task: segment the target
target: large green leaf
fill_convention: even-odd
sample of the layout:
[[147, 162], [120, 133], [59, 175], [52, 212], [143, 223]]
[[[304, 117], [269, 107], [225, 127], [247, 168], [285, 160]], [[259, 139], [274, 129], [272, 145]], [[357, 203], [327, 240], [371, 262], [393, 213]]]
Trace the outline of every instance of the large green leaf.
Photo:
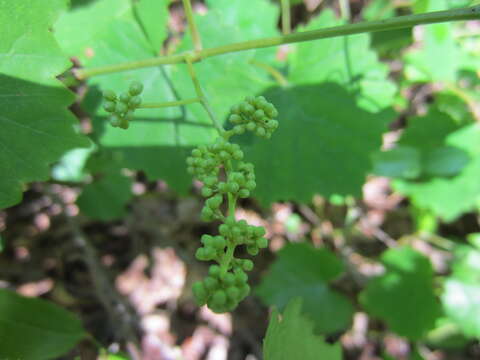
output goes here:
[[[144, 84], [143, 98], [145, 102], [171, 101], [180, 98], [196, 97], [186, 66], [182, 65], [157, 67], [102, 76], [89, 80], [90, 94], [85, 106], [95, 116], [94, 123], [97, 137], [100, 144], [120, 155], [125, 167], [142, 170], [152, 179], [162, 178], [178, 191], [184, 192], [188, 189], [191, 179], [185, 169], [184, 159], [191, 147], [199, 144], [211, 142], [217, 135], [203, 108], [197, 104], [175, 108], [138, 110], [130, 128], [126, 131], [108, 126], [107, 114], [100, 106], [99, 91], [111, 88], [118, 92], [126, 90], [130, 81], [136, 79]], [[198, 76], [213, 108], [222, 121], [231, 105], [246, 96], [260, 92], [271, 83], [265, 72], [248, 63], [257, 54], [256, 50], [240, 54], [227, 55], [213, 59], [207, 59], [195, 65]], [[275, 34], [276, 7], [266, 1], [255, 2], [255, 7], [247, 6], [243, 3], [216, 0], [210, 2], [209, 12], [204, 16], [195, 16], [204, 45], [210, 47], [226, 42]], [[140, 23], [131, 9], [94, 32], [96, 36], [88, 39], [88, 43], [81, 46], [91, 48], [94, 55], [84, 63], [89, 66], [98, 66], [153, 57], [157, 49], [145, 35], [145, 23]], [[90, 13], [85, 6], [71, 14], [65, 14], [62, 25], [70, 24], [70, 15], [75, 19], [81, 15], [86, 22]], [[178, 51], [192, 49], [189, 35], [182, 43]], [[166, 29], [161, 22], [157, 24], [157, 31], [166, 38]], [[269, 50], [261, 52], [263, 57], [273, 53]], [[101, 0], [90, 6], [95, 7], [106, 0]], [[147, 34], [155, 30], [151, 27]]]
[[303, 300], [303, 312], [314, 321], [316, 331], [323, 333], [329, 333], [341, 330], [347, 327], [351, 319], [353, 308], [349, 300], [329, 287], [328, 282], [339, 276], [343, 271], [343, 264], [329, 251], [325, 249], [315, 249], [309, 245], [300, 243], [288, 245], [278, 253], [278, 258], [274, 263], [258, 288], [257, 293], [266, 304], [274, 305], [282, 309], [294, 298], [300, 296]]
[[325, 342], [323, 338], [314, 334], [312, 322], [301, 313], [302, 301], [299, 297], [289, 302], [281, 316], [276, 309], [273, 311], [264, 341], [263, 348], [264, 360], [289, 360], [293, 359], [312, 360], [342, 360], [342, 352], [340, 344], [331, 345]]
[[132, 186], [132, 179], [117, 173], [111, 173], [106, 175], [99, 180], [92, 183], [86, 186], [77, 200], [77, 204], [83, 213], [93, 218], [105, 221], [111, 220], [123, 217], [126, 211], [125, 206], [133, 196], [131, 188]]
[[385, 273], [369, 282], [360, 296], [360, 301], [371, 315], [383, 319], [394, 332], [413, 340], [421, 338], [426, 332], [434, 327], [437, 317], [441, 314], [440, 305], [434, 295], [433, 282], [433, 270], [428, 258], [408, 247], [387, 250], [382, 256], [382, 261], [385, 266]]
[[372, 167], [370, 157], [371, 153], [380, 149], [383, 133], [389, 120], [393, 119], [393, 112], [389, 111], [373, 114], [358, 107], [353, 97], [341, 86], [333, 83], [325, 83], [317, 85], [307, 85], [289, 88], [273, 88], [263, 95], [279, 109], [279, 127], [270, 140], [254, 140], [253, 145], [246, 148], [246, 158], [255, 163], [258, 182], [254, 194], [265, 204], [279, 200], [291, 200], [309, 202], [314, 193], [319, 193], [327, 197], [334, 194], [361, 196], [361, 190], [367, 174]]
[[451, 178], [438, 177], [434, 177], [428, 180], [420, 182], [414, 182], [398, 181], [394, 184], [396, 189], [404, 194], [409, 195], [417, 206], [431, 210], [446, 221], [452, 221], [462, 214], [475, 209], [480, 199], [480, 183], [479, 179], [480, 169], [480, 127], [477, 125], [471, 125], [462, 128], [448, 135], [445, 141], [447, 145], [463, 150], [471, 159], [459, 174]]
[[71, 313], [51, 303], [40, 299], [23, 297], [9, 290], [0, 289], [0, 358], [7, 359], [38, 360], [56, 358], [69, 350], [86, 335], [79, 320]]
[[50, 29], [58, 14], [65, 6], [65, 0], [54, 0], [46, 2], [38, 0], [27, 1], [29, 2], [0, 0], [0, 19], [2, 38], [0, 45], [0, 123], [1, 129], [0, 136], [0, 208], [10, 206], [20, 201], [23, 182], [47, 180], [49, 176], [49, 164], [57, 160], [68, 150], [76, 147], [89, 145], [85, 139], [76, 134], [73, 127], [77, 119], [66, 109], [74, 101], [74, 96], [55, 78], [71, 65], [67, 57], [63, 56], [55, 41]]
[[[296, 50], [289, 56], [289, 73], [288, 80], [295, 85], [304, 84], [314, 84], [324, 82], [334, 82], [347, 88], [352, 94], [356, 94], [356, 100], [362, 108], [375, 111], [390, 106], [396, 89], [394, 84], [387, 79], [389, 68], [377, 60], [377, 55], [369, 49], [370, 39], [368, 33], [345, 37], [339, 37], [296, 44]], [[304, 27], [300, 28], [299, 32], [337, 25], [341, 23], [335, 16], [331, 10], [326, 10]], [[343, 107], [342, 98], [335, 101], [339, 108]], [[352, 112], [351, 117], [356, 117]]]
[[453, 266], [453, 274], [449, 276], [445, 284], [445, 288], [442, 300], [446, 314], [462, 331], [467, 336], [480, 338], [480, 251], [471, 247], [460, 247], [456, 252], [455, 259]]

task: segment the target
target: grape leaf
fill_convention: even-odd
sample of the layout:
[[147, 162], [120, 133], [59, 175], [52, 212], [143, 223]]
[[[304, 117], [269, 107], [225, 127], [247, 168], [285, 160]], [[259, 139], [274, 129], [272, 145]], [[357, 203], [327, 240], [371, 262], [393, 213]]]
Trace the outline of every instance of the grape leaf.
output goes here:
[[416, 206], [432, 210], [436, 214], [444, 220], [448, 222], [452, 221], [462, 214], [475, 209], [480, 198], [480, 183], [477, 178], [480, 173], [480, 129], [478, 125], [468, 125], [448, 135], [445, 141], [446, 144], [463, 150], [470, 157], [470, 161], [462, 170], [459, 174], [451, 178], [435, 177], [423, 182], [414, 182], [398, 181], [394, 183], [394, 188], [400, 192], [411, 197]]
[[85, 138], [76, 134], [73, 126], [77, 121], [67, 108], [74, 101], [74, 96], [55, 77], [63, 72], [71, 65], [67, 57], [63, 56], [50, 30], [51, 26], [60, 12], [66, 5], [64, 0], [53, 0], [46, 3], [39, 0], [24, 2], [0, 0], [0, 21], [3, 31], [0, 46], [0, 107], [2, 111], [0, 115], [0, 174], [0, 208], [13, 205], [21, 200], [22, 183], [47, 180], [49, 176], [49, 165], [57, 160], [69, 149], [89, 145]]
[[[186, 192], [191, 182], [185, 168], [185, 157], [192, 146], [211, 142], [217, 134], [203, 108], [197, 104], [174, 108], [154, 109], [138, 109], [128, 131], [107, 126], [107, 114], [100, 106], [100, 90], [111, 88], [118, 92], [126, 90], [130, 81], [134, 79], [144, 83], [143, 102], [173, 101], [180, 98], [196, 97], [193, 86], [185, 65], [180, 65], [149, 68], [98, 77], [89, 80], [90, 94], [85, 106], [90, 113], [95, 114], [94, 125], [97, 138], [101, 145], [121, 155], [124, 166], [134, 169], [144, 170], [150, 179], [163, 178], [178, 192]], [[229, 107], [244, 96], [261, 91], [271, 83], [264, 71], [247, 64], [257, 52], [251, 51], [240, 54], [226, 55], [218, 59], [207, 59], [194, 66], [215, 112], [224, 118]], [[204, 16], [195, 16], [205, 46], [213, 46], [224, 42], [257, 37], [275, 33], [275, 6], [261, 0], [254, 8], [222, 0], [210, 2], [209, 12]], [[97, 32], [97, 36], [81, 46], [91, 48], [93, 56], [84, 63], [89, 66], [98, 66], [153, 57], [156, 51], [146, 36], [131, 9], [113, 21]], [[177, 51], [191, 49], [191, 40], [187, 36]], [[166, 28], [159, 23], [157, 31], [166, 37]], [[69, 15], [66, 14], [63, 24], [69, 24]], [[82, 16], [88, 17], [89, 11]], [[272, 50], [263, 53], [271, 54]]]
[[398, 146], [393, 149], [388, 151], [377, 152], [372, 155], [372, 160], [374, 164], [373, 173], [380, 176], [403, 178], [407, 179], [416, 178], [420, 175], [421, 171], [420, 158], [419, 152], [414, 148], [407, 146]]
[[125, 214], [125, 205], [129, 202], [133, 195], [131, 190], [132, 184], [132, 179], [119, 174], [111, 173], [106, 175], [99, 180], [85, 186], [81, 194], [77, 200], [77, 203], [81, 211], [92, 218], [107, 221], [123, 217]]
[[[289, 70], [288, 81], [296, 85], [305, 84], [315, 84], [323, 82], [333, 82], [341, 85], [356, 95], [356, 100], [360, 107], [373, 111], [377, 111], [391, 105], [396, 89], [395, 85], [387, 79], [389, 68], [377, 60], [377, 55], [369, 49], [370, 38], [368, 34], [361, 34], [352, 36], [332, 38], [297, 44], [295, 50], [289, 57]], [[300, 27], [298, 31], [305, 31], [337, 25], [341, 23], [335, 16], [331, 10], [325, 10], [305, 27]], [[341, 100], [337, 100], [336, 104], [341, 104]]]
[[340, 344], [331, 345], [325, 342], [323, 338], [314, 334], [312, 322], [301, 313], [302, 303], [301, 298], [295, 298], [288, 303], [281, 317], [276, 309], [272, 313], [263, 346], [264, 360], [289, 360], [293, 359], [312, 360], [342, 360], [342, 352]]
[[480, 309], [478, 305], [480, 297], [480, 251], [471, 247], [464, 246], [456, 250], [452, 276], [448, 277], [445, 283], [445, 288], [442, 297], [442, 302], [447, 315], [461, 330], [466, 336], [473, 337], [480, 337]]
[[316, 331], [323, 333], [329, 333], [341, 330], [348, 326], [354, 308], [346, 297], [329, 288], [328, 282], [339, 276], [343, 271], [343, 265], [332, 253], [325, 249], [315, 249], [306, 244], [299, 243], [288, 245], [278, 252], [278, 258], [271, 267], [268, 273], [257, 288], [256, 292], [267, 305], [274, 305], [282, 309], [286, 306], [291, 299], [300, 296], [303, 300], [303, 312], [314, 321]]
[[47, 301], [34, 298], [26, 298], [6, 289], [0, 289], [0, 337], [1, 341], [0, 352], [0, 359], [13, 359], [32, 360], [57, 358], [69, 350], [86, 335], [79, 320], [71, 313]]
[[168, 20], [168, 7], [170, 0], [159, 1], [157, 0], [143, 0], [135, 2], [135, 8], [134, 8], [137, 19], [145, 33], [153, 48], [158, 54], [162, 48], [165, 38], [164, 31], [159, 31], [159, 29], [163, 29]]
[[393, 112], [389, 111], [373, 114], [358, 107], [353, 97], [339, 85], [330, 83], [316, 85], [307, 85], [289, 88], [274, 88], [262, 94], [276, 106], [279, 112], [279, 127], [269, 141], [254, 139], [253, 144], [245, 149], [246, 159], [254, 163], [258, 180], [254, 195], [264, 204], [279, 200], [292, 200], [308, 202], [315, 192], [327, 197], [336, 194], [361, 196], [361, 189], [367, 173], [372, 168], [370, 154], [379, 149], [382, 141], [382, 134], [386, 129], [386, 125], [393, 117]]
[[364, 307], [371, 315], [383, 319], [394, 332], [413, 340], [419, 339], [429, 330], [433, 328], [436, 320], [441, 313], [440, 305], [435, 297], [433, 286], [433, 270], [428, 258], [408, 247], [387, 250], [382, 255], [381, 259], [385, 267], [385, 274], [371, 280], [360, 295], [360, 300]]
[[[405, 69], [405, 74], [408, 80], [415, 82], [442, 81], [453, 83], [456, 81], [459, 70], [463, 68], [472, 68], [473, 64], [478, 63], [478, 57], [462, 50], [457, 40], [453, 35], [458, 24], [442, 23], [427, 26], [423, 28], [422, 43], [422, 47], [416, 47], [406, 54], [404, 58], [406, 64]], [[438, 11], [459, 6], [452, 6], [452, 4], [459, 3], [447, 0], [419, 1], [414, 7], [417, 12]]]

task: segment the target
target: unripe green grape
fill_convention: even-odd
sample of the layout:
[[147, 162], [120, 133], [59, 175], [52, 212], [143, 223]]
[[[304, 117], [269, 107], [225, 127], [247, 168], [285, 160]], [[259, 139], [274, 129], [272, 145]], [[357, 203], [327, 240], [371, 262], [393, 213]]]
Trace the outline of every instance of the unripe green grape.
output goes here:
[[244, 299], [250, 292], [250, 286], [246, 283], [243, 284], [243, 285], [239, 287], [239, 297], [240, 299]]
[[201, 191], [202, 196], [207, 197], [209, 197], [213, 195], [213, 190], [211, 188], [207, 187], [203, 187]]
[[137, 81], [135, 81], [131, 83], [129, 89], [129, 93], [133, 96], [139, 95], [143, 90], [143, 85], [139, 82]]
[[249, 245], [251, 246], [247, 246], [247, 251], [250, 255], [254, 256], [258, 254], [259, 250], [258, 246], [254, 245]]
[[214, 239], [214, 247], [217, 249], [222, 250], [224, 249], [226, 245], [226, 241], [224, 237], [222, 236], [216, 236]]
[[259, 126], [256, 130], [256, 135], [262, 137], [264, 137], [266, 134], [266, 130], [264, 128], [260, 127]]
[[268, 245], [268, 240], [266, 238], [262, 237], [257, 240], [256, 244], [258, 248], [266, 248]]
[[235, 282], [236, 278], [234, 274], [227, 272], [228, 273], [221, 274], [220, 278], [222, 282], [228, 286], [233, 285]]
[[115, 101], [117, 98], [116, 93], [111, 90], [106, 90], [103, 92], [103, 96], [105, 100], [111, 101]]
[[114, 127], [119, 127], [121, 122], [121, 120], [118, 116], [114, 115], [113, 115], [110, 120], [110, 124]]
[[120, 123], [119, 127], [123, 129], [128, 129], [129, 127], [129, 123], [126, 119], [122, 118], [120, 119]]
[[248, 259], [244, 259], [246, 260], [243, 260], [243, 262], [242, 266], [243, 270], [247, 271], [251, 271], [253, 269], [254, 265], [252, 261]]
[[192, 175], [195, 173], [195, 170], [193, 166], [189, 166], [188, 168], [187, 166], [187, 172]]
[[205, 185], [210, 187], [214, 186], [217, 182], [217, 178], [213, 176], [212, 176], [205, 178], [203, 182], [204, 182]]
[[241, 198], [248, 198], [250, 195], [250, 191], [246, 189], [241, 189], [240, 191], [239, 189], [238, 196]]
[[238, 135], [243, 134], [245, 131], [245, 126], [241, 125], [238, 125], [233, 128], [234, 133]]
[[225, 219], [225, 224], [226, 224], [230, 227], [234, 227], [232, 226], [236, 225], [236, 221], [234, 217], [233, 216], [231, 217], [227, 217], [226, 221]]
[[203, 245], [207, 245], [210, 242], [213, 237], [211, 235], [205, 234], [204, 235], [203, 234], [201, 238], [201, 242]]
[[220, 272], [220, 266], [218, 265], [211, 265], [209, 268], [209, 275], [215, 278], [219, 276]]
[[227, 185], [228, 192], [232, 193], [236, 193], [239, 189], [240, 188], [238, 184], [239, 183], [233, 182], [228, 182]]
[[187, 157], [186, 161], [187, 165], [192, 166], [194, 163], [194, 159], [191, 157]]
[[130, 100], [131, 97], [130, 94], [124, 92], [124, 93], [121, 94], [119, 98], [122, 103], [128, 104]]
[[205, 206], [202, 210], [201, 215], [202, 220], [207, 221], [208, 221], [213, 218], [214, 213], [210, 208], [206, 207]]
[[245, 99], [246, 102], [250, 104], [254, 104], [255, 102], [255, 97], [253, 96], [247, 96]]
[[245, 188], [250, 191], [253, 191], [256, 187], [256, 182], [252, 180], [248, 180], [245, 184]]
[[254, 112], [253, 117], [256, 120], [261, 120], [265, 115], [264, 111], [260, 109], [259, 109]]
[[250, 131], [252, 131], [256, 129], [256, 125], [252, 120], [250, 123], [249, 121], [246, 125], [246, 129]]
[[203, 282], [206, 289], [212, 291], [216, 289], [219, 285], [219, 281], [217, 279], [210, 276], [207, 276], [204, 280]]
[[206, 260], [206, 256], [205, 249], [203, 248], [198, 248], [195, 254], [196, 259], [201, 261], [205, 261]]
[[221, 204], [223, 201], [223, 197], [220, 195], [215, 195], [215, 196], [211, 198], [208, 200], [211, 206], [210, 207], [214, 208], [218, 208]]
[[224, 291], [222, 290], [217, 290], [213, 295], [211, 300], [214, 305], [220, 306], [225, 304], [227, 300], [227, 297]]
[[230, 235], [230, 230], [229, 226], [225, 224], [221, 224], [219, 227], [219, 233], [224, 236], [226, 236]]
[[223, 182], [221, 182], [218, 184], [218, 188], [220, 192], [224, 193], [228, 192], [228, 190], [227, 183]]
[[121, 102], [116, 104], [115, 112], [118, 114], [122, 114], [126, 112], [127, 112], [128, 108], [126, 104]]
[[127, 121], [129, 121], [133, 120], [134, 111], [132, 110], [128, 110], [130, 111], [127, 111], [124, 117]]
[[193, 149], [192, 152], [192, 156], [196, 158], [197, 158], [201, 157], [202, 153], [199, 149]]
[[235, 272], [234, 276], [235, 278], [235, 283], [241, 285], [247, 282], [248, 280], [248, 276], [244, 271], [240, 269], [236, 269]]
[[233, 124], [237, 124], [242, 122], [243, 120], [241, 116], [237, 114], [232, 114], [231, 116], [230, 114], [229, 121]]
[[240, 160], [242, 159], [244, 155], [242, 151], [241, 150], [237, 150], [233, 152], [233, 158], [236, 160]]
[[245, 231], [248, 226], [248, 222], [247, 224], [246, 220], [243, 219], [241, 220], [236, 224], [243, 230], [241, 231]]
[[242, 234], [242, 229], [238, 226], [233, 226], [231, 229], [231, 233], [232, 237], [240, 237]]
[[142, 101], [140, 97], [139, 96], [135, 96], [131, 98], [128, 103], [130, 108], [136, 108], [140, 105]]
[[114, 112], [116, 107], [116, 103], [113, 101], [107, 101], [103, 104], [103, 108], [108, 112]]
[[238, 288], [234, 286], [231, 286], [226, 289], [226, 291], [227, 297], [232, 300], [236, 300], [239, 298], [240, 292]]
[[257, 237], [261, 237], [265, 235], [266, 233], [266, 231], [264, 227], [260, 226], [256, 227], [254, 227], [253, 232], [256, 238]]
[[203, 306], [206, 302], [208, 296], [205, 288], [202, 282], [198, 281], [192, 285], [192, 291], [197, 302], [198, 306]]
[[233, 114], [240, 114], [240, 109], [238, 105], [234, 105], [234, 107], [233, 105], [230, 111]]
[[220, 150], [219, 156], [221, 159], [225, 161], [230, 160], [231, 156], [228, 152], [222, 150], [221, 152]]

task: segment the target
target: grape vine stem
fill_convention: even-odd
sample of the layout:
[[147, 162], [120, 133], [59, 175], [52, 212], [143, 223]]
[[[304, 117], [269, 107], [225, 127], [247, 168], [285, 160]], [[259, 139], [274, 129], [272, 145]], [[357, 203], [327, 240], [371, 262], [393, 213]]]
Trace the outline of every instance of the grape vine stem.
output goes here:
[[[235, 43], [222, 46], [195, 51], [190, 60], [194, 62], [211, 57], [231, 53], [254, 49], [270, 47], [285, 44], [302, 42], [348, 35], [363, 33], [376, 32], [443, 22], [480, 19], [480, 5], [471, 7], [403, 16], [382, 20], [356, 23], [297, 33], [242, 42]], [[161, 65], [181, 63], [186, 61], [185, 54], [177, 54], [169, 56], [159, 57], [93, 68], [79, 69], [74, 72], [77, 78], [81, 80], [94, 76], [117, 72], [127, 71], [140, 68], [153, 67]]]

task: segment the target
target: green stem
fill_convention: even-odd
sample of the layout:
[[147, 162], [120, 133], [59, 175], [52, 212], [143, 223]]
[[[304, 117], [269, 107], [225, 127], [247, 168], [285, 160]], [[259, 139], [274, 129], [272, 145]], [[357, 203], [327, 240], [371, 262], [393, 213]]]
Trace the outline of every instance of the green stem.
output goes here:
[[183, 4], [185, 13], [189, 27], [193, 42], [195, 51], [199, 51], [202, 49], [202, 45], [200, 36], [193, 17], [193, 11], [192, 9], [190, 0], [183, 0]]
[[[214, 56], [253, 49], [262, 48], [306, 41], [363, 33], [385, 31], [394, 29], [405, 28], [421, 25], [443, 22], [478, 19], [480, 16], [480, 5], [461, 9], [456, 9], [403, 16], [387, 19], [375, 21], [357, 23], [298, 33], [294, 33], [286, 35], [255, 40], [236, 43], [203, 50], [196, 52], [192, 58], [192, 62]], [[131, 62], [88, 69], [81, 69], [76, 71], [75, 74], [79, 79], [84, 79], [92, 76], [135, 69], [170, 64], [180, 63], [185, 61], [185, 54], [178, 54], [170, 56], [160, 57]]]
[[291, 20], [290, 5], [290, 1], [288, 0], [281, 0], [282, 23], [282, 31], [284, 35], [287, 35], [291, 33]]
[[342, 19], [343, 19], [348, 22], [350, 21], [351, 16], [349, 0], [339, 0], [340, 10]]
[[213, 124], [221, 136], [225, 130], [220, 124], [215, 115], [204, 94], [197, 77], [193, 66], [190, 53], [185, 55], [185, 61], [187, 64], [188, 70], [192, 80], [196, 92], [199, 100], [209, 116]]
[[166, 102], [156, 103], [143, 103], [137, 108], [159, 108], [172, 107], [190, 104], [198, 102], [200, 102], [200, 98], [190, 98], [192, 99], [187, 99], [183, 100]]

